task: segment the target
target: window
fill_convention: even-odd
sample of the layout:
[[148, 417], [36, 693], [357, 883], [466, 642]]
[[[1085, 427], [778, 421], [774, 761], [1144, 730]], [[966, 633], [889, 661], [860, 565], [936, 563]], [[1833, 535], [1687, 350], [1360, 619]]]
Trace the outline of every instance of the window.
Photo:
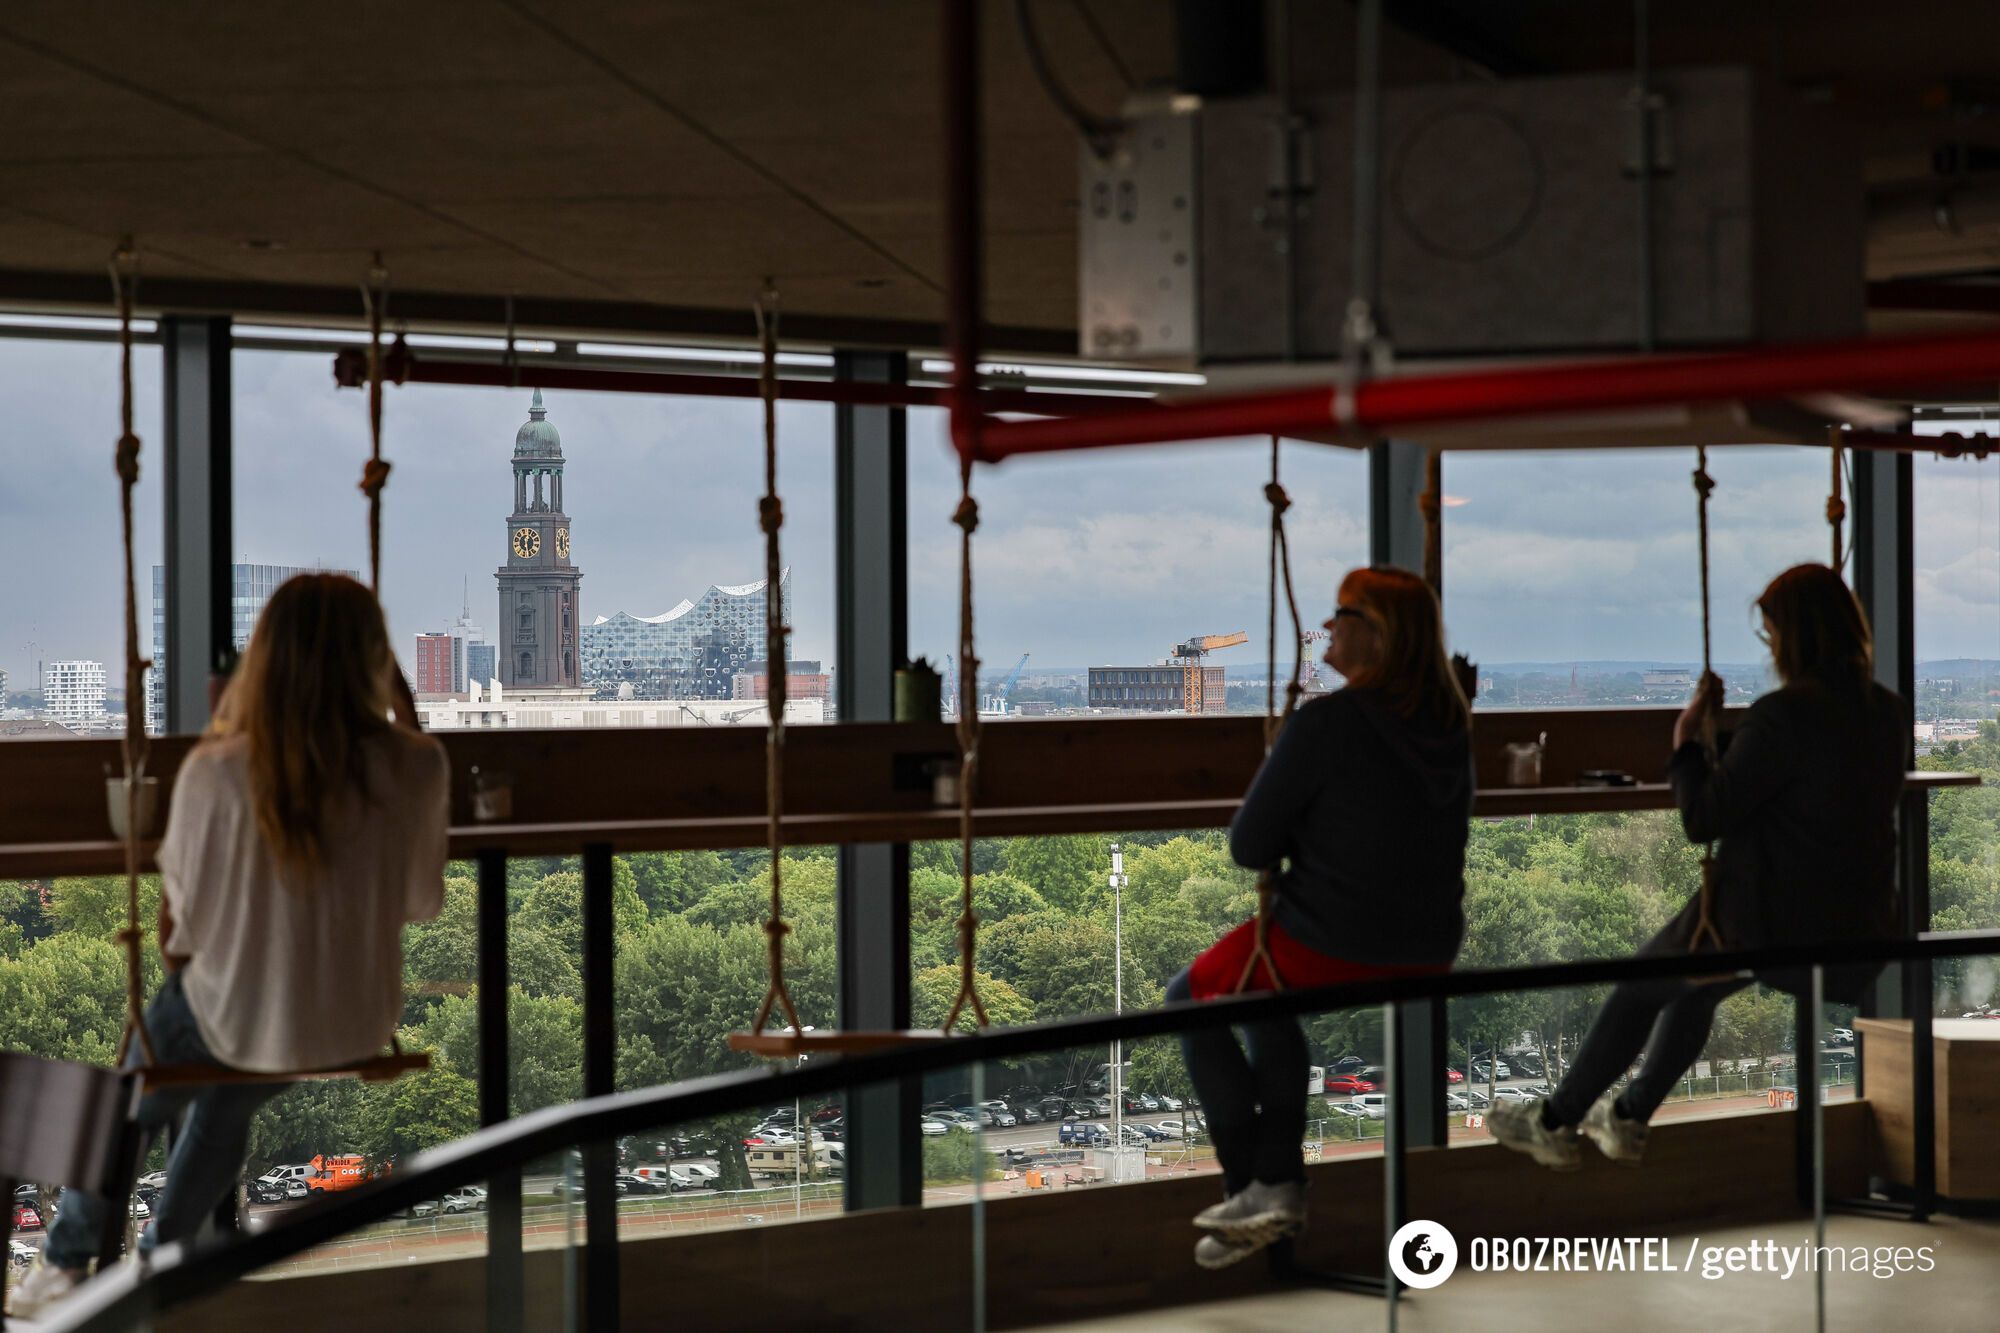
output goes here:
[[[1219, 695], [1212, 675], [1194, 677], [1201, 712], [1261, 712], [1266, 678], [1268, 443], [1230, 441], [1017, 458], [973, 474], [981, 524], [974, 539], [975, 607], [983, 709], [989, 715], [1185, 714], [1184, 682], [1201, 663], [1223, 674]], [[1340, 574], [1367, 560], [1367, 465], [1360, 451], [1294, 442], [1284, 446], [1280, 475], [1293, 503], [1287, 517], [1303, 629], [1314, 630], [1329, 611]], [[957, 503], [958, 475], [941, 411], [923, 408], [910, 413], [910, 650], [942, 668], [958, 652], [959, 531], [949, 521]], [[1245, 638], [1189, 659], [1195, 667], [1161, 669], [1180, 644], [1206, 636], [1228, 637], [1240, 631]], [[1277, 671], [1289, 673], [1293, 649], [1280, 639]], [[1280, 635], [1290, 633], [1281, 610]]]
[[[1916, 637], [1915, 745], [1919, 769], [1978, 772], [1986, 786], [1936, 791], [1929, 798], [1931, 910], [1935, 930], [1990, 929], [2000, 924], [2000, 726], [1995, 722], [2000, 686], [2000, 481], [1994, 475], [2000, 459], [1921, 457], [1914, 459], [1914, 614]], [[1943, 960], [1933, 966], [1939, 1015], [1952, 1018], [1986, 1012], [1999, 998], [1990, 959]], [[1987, 420], [1958, 418], [1921, 424], [1919, 428], [1992, 435], [1997, 427]]]
[[[1690, 448], [1535, 453], [1450, 452], [1443, 461], [1443, 582], [1448, 639], [1480, 667], [1479, 707], [1641, 706], [1684, 703], [1700, 670], [1702, 647], [1696, 499], [1690, 480], [1696, 457]], [[1715, 668], [1727, 681], [1731, 703], [1744, 703], [1775, 686], [1766, 654], [1755, 639], [1754, 598], [1777, 572], [1802, 561], [1826, 562], [1831, 552], [1824, 511], [1829, 482], [1825, 450], [1733, 447], [1710, 449], [1707, 468], [1717, 484], [1711, 503], [1711, 600]]]
[[[535, 408], [531, 391], [424, 385], [390, 389], [384, 411], [384, 451], [397, 469], [384, 497], [383, 590], [394, 645], [406, 659], [418, 634], [446, 632], [477, 647], [496, 639], [501, 684], [582, 688], [617, 725], [697, 725], [719, 721], [739, 684], [764, 666], [764, 553], [756, 506], [763, 489], [760, 408], [750, 401], [546, 391]], [[367, 446], [365, 395], [329, 386], [326, 353], [243, 351], [235, 356], [238, 549], [250, 560], [367, 572], [365, 504], [299, 505], [300, 494], [351, 495]], [[822, 404], [786, 404], [779, 412], [786, 573], [779, 591], [793, 630], [789, 651], [819, 676], [833, 657], [833, 412]], [[554, 726], [583, 726], [581, 707], [521, 709], [507, 700], [472, 700], [470, 671], [449, 699], [422, 701], [429, 726], [526, 726], [528, 711], [549, 715]], [[810, 723], [824, 718], [824, 700], [799, 691], [788, 720]], [[659, 708], [662, 701], [710, 704], [708, 708]]]
[[[121, 734], [128, 706], [144, 708], [157, 731], [161, 717], [157, 672], [148, 678], [145, 697], [133, 704], [126, 699], [122, 553], [118, 481], [110, 465], [119, 430], [119, 355], [115, 344], [0, 339], [0, 376], [7, 384], [8, 428], [0, 445], [0, 516], [17, 569], [0, 587], [0, 739]], [[162, 520], [164, 433], [161, 411], [161, 356], [156, 346], [134, 347], [135, 428], [142, 441], [139, 482], [134, 500], [140, 656], [159, 658], [165, 634]]]

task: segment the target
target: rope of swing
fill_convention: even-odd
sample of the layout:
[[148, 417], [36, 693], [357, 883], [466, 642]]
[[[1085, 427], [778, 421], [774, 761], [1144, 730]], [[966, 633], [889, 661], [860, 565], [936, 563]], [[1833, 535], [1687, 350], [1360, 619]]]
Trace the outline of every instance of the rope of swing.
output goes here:
[[1830, 463], [1830, 487], [1826, 507], [1826, 517], [1831, 530], [1831, 567], [1836, 574], [1843, 574], [1845, 551], [1842, 525], [1848, 511], [1843, 496], [1844, 449], [1841, 440], [1841, 427], [1835, 424], [1828, 427]]
[[766, 576], [765, 595], [767, 705], [766, 758], [767, 836], [770, 864], [769, 914], [763, 925], [767, 943], [768, 986], [750, 1029], [762, 1033], [775, 1007], [779, 1008], [795, 1034], [804, 1031], [784, 976], [784, 942], [791, 929], [783, 914], [782, 878], [785, 712], [787, 696], [786, 627], [783, 602], [780, 534], [783, 522], [783, 505], [777, 490], [777, 337], [779, 303], [777, 291], [767, 284], [754, 306], [762, 357], [759, 385], [763, 420], [765, 491], [758, 504], [760, 527], [764, 535]]
[[[1273, 434], [1270, 443], [1270, 479], [1263, 491], [1270, 508], [1270, 527], [1267, 598], [1267, 661], [1270, 665], [1264, 733], [1265, 750], [1268, 755], [1282, 729], [1295, 710], [1303, 689], [1304, 638], [1293, 582], [1284, 516], [1291, 502], [1280, 481], [1280, 438]], [[1257, 884], [1258, 905], [1254, 921], [1253, 948], [1233, 991], [1241, 994], [1249, 987], [1261, 962], [1277, 991], [1286, 987], [1268, 946], [1269, 929], [1275, 900], [1275, 868], [1267, 867], [1259, 873]], [[1281, 714], [1276, 707], [1275, 667], [1277, 658], [1278, 600], [1281, 585], [1293, 632], [1293, 661]]]
[[382, 424], [384, 361], [381, 340], [388, 295], [388, 272], [378, 251], [360, 291], [370, 327], [370, 341], [368, 351], [368, 404], [371, 456], [365, 465], [359, 488], [369, 503], [368, 530], [371, 591], [380, 597], [381, 541], [381, 494], [392, 467], [382, 456]]
[[973, 798], [978, 768], [980, 732], [977, 686], [979, 664], [975, 654], [973, 552], [973, 536], [979, 524], [978, 506], [971, 492], [973, 450], [960, 450], [961, 495], [952, 520], [961, 531], [960, 550], [961, 561], [959, 637], [960, 689], [955, 732], [962, 756], [958, 781], [961, 909], [956, 925], [960, 967], [959, 988], [942, 1025], [945, 1032], [951, 1032], [968, 1005], [978, 1028], [990, 1023], [976, 985], [976, 956], [978, 921], [973, 899]]
[[143, 936], [139, 919], [139, 843], [141, 835], [139, 803], [150, 747], [138, 701], [143, 698], [144, 674], [152, 663], [138, 654], [138, 635], [133, 496], [140, 474], [141, 441], [134, 428], [132, 325], [138, 273], [137, 253], [130, 238], [123, 239], [110, 258], [109, 271], [119, 322], [121, 402], [121, 429], [115, 452], [115, 469], [119, 477], [124, 579], [126, 724], [122, 745], [124, 821], [123, 840], [128, 911], [125, 928], [116, 936], [126, 953], [126, 1015], [116, 1060], [121, 1066], [135, 1037], [146, 1065], [156, 1064], [154, 1048], [144, 1018], [141, 951]]
[[[1698, 499], [1698, 549], [1700, 584], [1702, 644], [1702, 676], [1697, 688], [1698, 695], [1707, 688], [1712, 675], [1712, 635], [1709, 506], [1715, 483], [1706, 466], [1706, 446], [1697, 446], [1697, 466], [1692, 479]], [[1717, 872], [1715, 840], [1705, 843], [1700, 858], [1701, 879], [1697, 920], [1689, 942], [1689, 953], [1699, 950], [1705, 940], [1719, 950], [1725, 946], [1714, 920]], [[1700, 741], [1707, 765], [1712, 770], [1718, 758], [1714, 710], [1704, 710], [1700, 725]]]

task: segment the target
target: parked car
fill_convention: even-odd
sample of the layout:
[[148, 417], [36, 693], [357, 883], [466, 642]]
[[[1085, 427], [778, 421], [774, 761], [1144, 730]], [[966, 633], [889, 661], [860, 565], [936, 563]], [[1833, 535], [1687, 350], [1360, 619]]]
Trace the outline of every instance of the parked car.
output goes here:
[[1377, 1086], [1371, 1081], [1363, 1079], [1352, 1073], [1327, 1077], [1324, 1090], [1329, 1094], [1353, 1094], [1374, 1092]]
[[1837, 1045], [1850, 1046], [1854, 1044], [1856, 1040], [1855, 1033], [1850, 1029], [1842, 1027], [1834, 1027], [1828, 1034]]
[[1166, 1140], [1171, 1137], [1168, 1132], [1154, 1125], [1142, 1123], [1136, 1123], [1128, 1127], [1143, 1135], [1150, 1142], [1157, 1142]]
[[1024, 1102], [1019, 1105], [1011, 1108], [1019, 1123], [1024, 1124], [1039, 1124], [1045, 1119], [1037, 1103]]
[[675, 1167], [687, 1174], [701, 1186], [712, 1186], [719, 1177], [720, 1172], [717, 1166], [706, 1163], [685, 1163]]
[[43, 1219], [35, 1204], [15, 1200], [11, 1205], [12, 1229], [20, 1231], [37, 1230], [43, 1228]]
[[1463, 1094], [1469, 1110], [1478, 1111], [1483, 1111], [1490, 1108], [1490, 1100], [1484, 1092], [1470, 1090]]
[[1186, 1135], [1192, 1135], [1200, 1133], [1200, 1126], [1191, 1120], [1175, 1119], [1166, 1119], [1158, 1122], [1159, 1128], [1171, 1137], [1178, 1139]]
[[1444, 1079], [1447, 1085], [1457, 1085], [1464, 1083], [1464, 1074], [1453, 1068], [1445, 1068], [1444, 1073]]
[[10, 1264], [18, 1268], [26, 1268], [32, 1266], [39, 1254], [36, 1248], [21, 1241], [10, 1237], [8, 1256]]
[[671, 1192], [671, 1181], [664, 1182], [645, 1176], [630, 1172], [621, 1172], [615, 1177], [619, 1193], [633, 1195], [651, 1195]]
[[1446, 1092], [1445, 1097], [1445, 1103], [1448, 1111], [1457, 1112], [1464, 1112], [1471, 1109], [1471, 1104], [1466, 1096], [1453, 1092]]
[[1544, 1076], [1546, 1072], [1540, 1056], [1531, 1050], [1525, 1050], [1507, 1057], [1508, 1062], [1516, 1073], [1535, 1077]]
[[1094, 1102], [1087, 1099], [1071, 1099], [1066, 1104], [1065, 1116], [1080, 1118], [1091, 1118], [1102, 1114], [1097, 1109]]
[[1534, 1100], [1534, 1094], [1523, 1088], [1517, 1087], [1501, 1087], [1494, 1090], [1493, 1096], [1496, 1101], [1507, 1102], [1526, 1102]]
[[152, 1214], [152, 1210], [147, 1201], [136, 1196], [130, 1200], [130, 1212], [133, 1219], [139, 1221], [148, 1220]]
[[928, 1117], [921, 1120], [919, 1126], [921, 1135], [928, 1137], [942, 1136], [949, 1132], [949, 1128], [943, 1120]]
[[1498, 1062], [1490, 1065], [1484, 1061], [1474, 1061], [1470, 1071], [1474, 1079], [1481, 1081], [1493, 1081], [1506, 1079], [1512, 1077], [1512, 1069], [1504, 1062]]
[[1067, 1122], [1060, 1127], [1058, 1142], [1064, 1145], [1099, 1147], [1110, 1147], [1110, 1133], [1104, 1125], [1091, 1122]]
[[1356, 1119], [1368, 1119], [1373, 1118], [1363, 1108], [1353, 1101], [1328, 1102], [1327, 1108], [1331, 1114]]
[[1156, 1093], [1155, 1096], [1161, 1109], [1176, 1112], [1183, 1110], [1183, 1104], [1180, 1099], [1164, 1093]]
[[1339, 1074], [1350, 1073], [1364, 1067], [1367, 1063], [1361, 1056], [1350, 1054], [1339, 1057], [1328, 1068], [1328, 1074]]
[[164, 1187], [166, 1180], [166, 1171], [156, 1171], [142, 1175], [137, 1179], [136, 1184], [154, 1189], [156, 1191]]

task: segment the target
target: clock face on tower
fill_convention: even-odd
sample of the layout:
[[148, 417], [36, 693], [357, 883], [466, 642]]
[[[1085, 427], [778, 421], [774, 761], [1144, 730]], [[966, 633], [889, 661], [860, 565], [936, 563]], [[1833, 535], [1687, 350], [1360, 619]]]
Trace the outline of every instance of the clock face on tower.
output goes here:
[[522, 559], [531, 558], [538, 554], [541, 546], [539, 532], [530, 528], [522, 528], [515, 531], [512, 541], [512, 551]]
[[566, 560], [570, 557], [570, 537], [568, 527], [556, 529], [555, 540], [555, 551], [558, 558]]

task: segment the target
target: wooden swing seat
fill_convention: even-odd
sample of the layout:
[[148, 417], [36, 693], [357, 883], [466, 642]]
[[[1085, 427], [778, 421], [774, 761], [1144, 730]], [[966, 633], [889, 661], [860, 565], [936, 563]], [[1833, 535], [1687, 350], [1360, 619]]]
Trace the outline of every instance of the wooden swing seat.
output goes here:
[[391, 1081], [407, 1073], [424, 1072], [431, 1068], [431, 1055], [426, 1052], [404, 1053], [398, 1052], [355, 1064], [315, 1069], [275, 1072], [251, 1071], [210, 1064], [179, 1064], [144, 1067], [136, 1072], [147, 1091], [190, 1086], [260, 1084], [355, 1079], [368, 1083]]
[[935, 1028], [900, 1030], [866, 1030], [797, 1032], [789, 1030], [732, 1033], [728, 1038], [730, 1049], [767, 1058], [782, 1059], [814, 1054], [859, 1054], [951, 1039], [954, 1034]]

